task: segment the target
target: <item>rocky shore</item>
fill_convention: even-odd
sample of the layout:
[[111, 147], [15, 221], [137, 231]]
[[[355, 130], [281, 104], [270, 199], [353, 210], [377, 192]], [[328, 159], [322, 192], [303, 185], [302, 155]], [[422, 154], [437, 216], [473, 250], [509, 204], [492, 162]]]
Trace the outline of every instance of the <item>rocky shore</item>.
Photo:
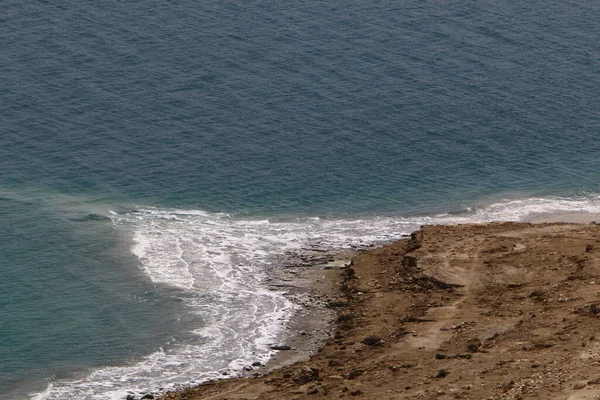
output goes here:
[[304, 323], [318, 317], [318, 312], [306, 321], [297, 320], [285, 345], [297, 350], [281, 350], [270, 372], [260, 370], [255, 378], [237, 378], [211, 382], [162, 395], [161, 400], [230, 399], [328, 399], [349, 398], [384, 399], [600, 399], [600, 226], [593, 224], [545, 223], [492, 223], [487, 225], [425, 226], [409, 239], [357, 254], [347, 266], [308, 268], [299, 280], [315, 301], [320, 301], [330, 318], [335, 319], [335, 329], [316, 353], [308, 359], [306, 352], [316, 350], [309, 345], [298, 353], [298, 344], [315, 329], [302, 329]]

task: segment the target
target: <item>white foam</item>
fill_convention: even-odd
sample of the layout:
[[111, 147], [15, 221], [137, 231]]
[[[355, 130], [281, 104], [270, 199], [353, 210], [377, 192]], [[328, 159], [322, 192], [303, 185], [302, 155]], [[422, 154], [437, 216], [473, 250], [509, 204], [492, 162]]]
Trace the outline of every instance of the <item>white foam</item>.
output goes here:
[[600, 212], [600, 197], [595, 194], [590, 194], [585, 196], [571, 197], [536, 197], [523, 199], [499, 201], [494, 203], [469, 209], [460, 215], [447, 215], [425, 219], [429, 223], [439, 224], [444, 223], [481, 223], [495, 221], [522, 221], [534, 218], [539, 215], [567, 213], [595, 214]]
[[424, 224], [449, 224], [523, 220], [538, 214], [564, 212], [600, 213], [600, 200], [595, 194], [578, 198], [534, 198], [500, 201], [466, 210], [460, 213], [410, 217], [397, 216], [348, 219], [300, 218], [283, 221], [236, 219], [226, 214], [216, 214], [193, 210], [166, 210], [147, 208], [128, 213], [110, 213], [115, 224], [133, 230], [132, 252], [139, 258], [142, 268], [154, 283], [171, 287], [181, 292], [183, 300], [189, 311], [202, 316], [207, 326], [192, 331], [188, 342], [172, 343], [132, 365], [102, 368], [77, 381], [55, 381], [42, 393], [36, 395], [35, 400], [83, 398], [93, 399], [124, 398], [128, 392], [154, 391], [159, 387], [167, 389], [220, 377], [223, 370], [235, 371], [255, 361], [266, 361], [273, 353], [269, 347], [277, 341], [296, 306], [288, 301], [281, 292], [269, 290], [266, 283], [269, 269], [277, 266], [283, 256], [313, 250], [329, 250], [366, 246], [395, 240], [412, 232]]
[[44, 391], [36, 394], [30, 394], [30, 396], [31, 400], [43, 400], [47, 398], [47, 397], [50, 393], [53, 387], [54, 386], [50, 383]]
[[141, 235], [135, 234], [133, 238], [134, 243], [131, 247], [131, 252], [137, 257], [141, 260], [141, 259], [145, 258], [146, 253], [145, 251], [147, 247], [149, 247], [150, 243], [146, 240], [146, 238]]

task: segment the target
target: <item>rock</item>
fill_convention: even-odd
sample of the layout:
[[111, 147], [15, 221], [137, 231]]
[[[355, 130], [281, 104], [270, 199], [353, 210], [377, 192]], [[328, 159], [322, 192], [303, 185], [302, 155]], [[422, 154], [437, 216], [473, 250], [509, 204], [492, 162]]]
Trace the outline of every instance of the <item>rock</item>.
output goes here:
[[145, 395], [140, 398], [143, 399], [153, 399], [155, 398], [154, 395], [150, 394], [145, 394]]
[[348, 306], [348, 302], [339, 300], [335, 300], [327, 303], [327, 307], [330, 308], [335, 308], [344, 307]]
[[340, 313], [337, 318], [337, 322], [340, 323], [342, 323], [347, 322], [353, 318], [353, 317], [352, 313]]
[[414, 257], [409, 255], [405, 255], [401, 261], [401, 265], [406, 268], [416, 268], [417, 266], [417, 259]]
[[378, 336], [373, 335], [365, 338], [362, 341], [363, 344], [371, 346], [378, 346], [382, 345], [383, 341], [383, 339], [382, 338]]
[[357, 396], [362, 394], [363, 392], [361, 390], [357, 389], [350, 392], [351, 397], [352, 396]]
[[467, 345], [467, 351], [473, 353], [477, 352], [479, 349], [482, 343], [481, 342], [479, 339], [473, 339], [469, 341]]
[[467, 345], [467, 351], [474, 353], [475, 351], [476, 353], [479, 348], [479, 346], [478, 345], [474, 343], [471, 343]]
[[530, 292], [528, 296], [530, 298], [538, 299], [542, 299], [545, 297], [545, 293], [543, 291], [539, 290], [534, 290]]
[[427, 322], [431, 322], [435, 321], [431, 319], [417, 318], [419, 317], [409, 316], [404, 316], [400, 321], [400, 322], [405, 323], [409, 323], [414, 322], [418, 323]]
[[283, 351], [292, 350], [291, 346], [287, 345], [275, 345], [270, 347], [270, 349], [274, 350], [278, 350]]
[[435, 359], [441, 360], [442, 359], [446, 359], [447, 357], [447, 356], [443, 354], [438, 353], [436, 354], [435, 355]]
[[297, 370], [292, 379], [297, 384], [303, 384], [319, 379], [319, 370], [317, 369], [306, 366], [304, 366]]
[[346, 379], [351, 380], [362, 375], [364, 371], [360, 370], [353, 370], [346, 374]]
[[440, 369], [433, 377], [434, 379], [438, 379], [446, 377], [449, 373], [448, 371], [444, 369]]
[[503, 391], [505, 393], [514, 388], [515, 384], [514, 380], [510, 380], [510, 381], [501, 385], [500, 386], [500, 387]]
[[307, 395], [311, 395], [318, 394], [319, 391], [317, 387], [313, 386], [313, 387], [307, 389], [306, 393]]
[[589, 244], [587, 244], [585, 250], [586, 252], [590, 252], [593, 248], [593, 246]]
[[581, 382], [577, 382], [573, 384], [573, 389], [575, 390], [579, 390], [585, 388], [587, 386], [587, 382], [583, 381]]
[[126, 400], [135, 400], [135, 397], [132, 395], [127, 395], [126, 398]]
[[250, 365], [254, 367], [259, 367], [263, 366], [261, 362], [257, 361], [253, 363]]
[[253, 370], [254, 369], [250, 366], [246, 366], [242, 369], [247, 372], [248, 372]]
[[596, 385], [600, 384], [600, 377], [598, 377], [587, 381], [587, 385]]
[[404, 363], [405, 364], [387, 366], [389, 369], [394, 372], [399, 371], [403, 369], [408, 369], [413, 367], [414, 365], [415, 364], [408, 363]]

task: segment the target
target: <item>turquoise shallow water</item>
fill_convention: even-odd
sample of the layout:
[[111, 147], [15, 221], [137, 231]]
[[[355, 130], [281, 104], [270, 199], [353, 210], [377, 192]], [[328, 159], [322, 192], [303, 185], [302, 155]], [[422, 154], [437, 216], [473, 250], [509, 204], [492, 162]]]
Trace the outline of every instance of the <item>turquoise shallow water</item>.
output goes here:
[[[235, 370], [250, 361], [269, 357], [268, 342], [275, 340], [295, 306], [265, 283], [269, 268], [278, 267], [286, 254], [393, 240], [425, 223], [522, 219], [541, 212], [599, 212], [598, 163], [600, 37], [596, 28], [600, 7], [595, 2], [527, 4], [516, 2], [441, 2], [437, 1], [314, 3], [278, 2], [127, 2], [117, 5], [65, 2], [5, 2], [0, 28], [0, 342], [0, 399], [20, 399], [45, 390], [46, 399], [122, 398], [127, 389], [148, 390], [205, 379], [225, 369]], [[243, 347], [234, 344], [241, 331], [252, 332]], [[201, 354], [218, 354], [210, 364]]]

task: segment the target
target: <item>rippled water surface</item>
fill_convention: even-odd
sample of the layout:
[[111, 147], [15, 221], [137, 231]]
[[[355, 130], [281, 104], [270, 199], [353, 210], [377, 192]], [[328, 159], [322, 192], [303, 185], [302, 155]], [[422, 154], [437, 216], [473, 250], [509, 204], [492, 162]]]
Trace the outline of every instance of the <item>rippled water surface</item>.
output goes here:
[[54, 2], [4, 2], [0, 25], [0, 319], [0, 399], [25, 399], [31, 394], [44, 399], [123, 398], [128, 390], [151, 390], [204, 379], [270, 356], [269, 343], [276, 340], [296, 306], [267, 285], [268, 272], [284, 254], [387, 242], [418, 228], [420, 224], [523, 219], [542, 212], [598, 212], [600, 68], [599, 5], [592, 1], [501, 2], [491, 1], [318, 2], [144, 1], [82, 3], [66, 0]]

